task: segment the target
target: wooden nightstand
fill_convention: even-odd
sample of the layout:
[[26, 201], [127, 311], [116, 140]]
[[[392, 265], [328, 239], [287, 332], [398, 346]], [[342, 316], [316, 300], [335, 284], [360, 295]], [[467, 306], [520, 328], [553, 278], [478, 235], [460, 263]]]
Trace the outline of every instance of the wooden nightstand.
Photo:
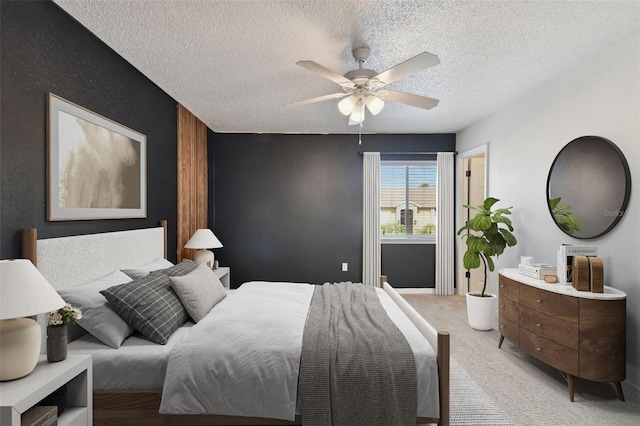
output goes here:
[[41, 355], [38, 364], [30, 374], [20, 379], [0, 383], [0, 425], [21, 426], [21, 416], [33, 406], [65, 384], [67, 385], [67, 391], [66, 408], [57, 421], [58, 426], [75, 425], [84, 425], [91, 426], [93, 422], [92, 391], [92, 355], [74, 354], [69, 356], [64, 361], [49, 363], [46, 359], [46, 355]]
[[230, 267], [219, 267], [213, 270], [214, 272], [220, 280], [224, 287], [228, 290], [230, 289]]

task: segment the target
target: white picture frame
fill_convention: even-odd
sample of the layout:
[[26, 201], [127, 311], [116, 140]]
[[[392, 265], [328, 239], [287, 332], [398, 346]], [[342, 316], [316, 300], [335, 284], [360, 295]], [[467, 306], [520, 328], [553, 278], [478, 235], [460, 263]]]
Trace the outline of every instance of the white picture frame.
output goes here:
[[132, 218], [147, 218], [147, 187], [146, 136], [142, 134], [62, 98], [52, 93], [48, 93], [47, 106], [47, 220], [54, 221]]

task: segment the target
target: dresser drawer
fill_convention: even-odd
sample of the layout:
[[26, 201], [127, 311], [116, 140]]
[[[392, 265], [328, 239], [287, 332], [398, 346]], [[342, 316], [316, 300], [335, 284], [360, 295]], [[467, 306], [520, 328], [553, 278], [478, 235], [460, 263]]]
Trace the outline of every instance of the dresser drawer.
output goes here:
[[531, 355], [543, 362], [566, 373], [573, 375], [578, 375], [578, 350], [569, 348], [565, 346], [558, 344], [543, 338], [525, 329], [520, 328], [520, 348]]
[[539, 336], [551, 341], [573, 349], [578, 349], [579, 335], [579, 328], [578, 324], [557, 318], [527, 307], [522, 307], [520, 314], [520, 325], [525, 329]]
[[499, 310], [500, 318], [506, 318], [517, 324], [518, 324], [520, 316], [520, 305], [512, 300], [505, 298], [501, 295], [499, 298]]
[[513, 343], [514, 345], [519, 346], [519, 327], [517, 322], [513, 322], [506, 318], [500, 315], [499, 324], [499, 330], [502, 336], [503, 336]]
[[519, 290], [521, 285], [517, 282], [505, 277], [501, 275], [499, 277], [499, 297], [505, 297], [518, 303], [519, 303]]
[[520, 302], [522, 305], [555, 317], [576, 323], [578, 322], [579, 298], [559, 294], [544, 290], [534, 287], [525, 285], [520, 288]]

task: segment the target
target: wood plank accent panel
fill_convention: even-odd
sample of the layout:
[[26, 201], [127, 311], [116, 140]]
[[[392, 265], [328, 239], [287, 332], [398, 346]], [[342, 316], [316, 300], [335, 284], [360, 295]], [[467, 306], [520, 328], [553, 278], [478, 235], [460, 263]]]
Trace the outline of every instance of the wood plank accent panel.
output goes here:
[[196, 117], [183, 106], [178, 103], [177, 124], [177, 134], [178, 190], [177, 262], [185, 258], [192, 258], [195, 250], [185, 249], [184, 246], [197, 229], [208, 227], [207, 220], [208, 188], [207, 151], [207, 127]]

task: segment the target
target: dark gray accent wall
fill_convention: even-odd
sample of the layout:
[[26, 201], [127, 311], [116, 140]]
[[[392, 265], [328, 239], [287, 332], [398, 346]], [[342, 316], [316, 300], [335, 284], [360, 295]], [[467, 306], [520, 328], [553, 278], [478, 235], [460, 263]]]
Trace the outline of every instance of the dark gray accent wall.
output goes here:
[[389, 282], [396, 288], [435, 288], [435, 266], [436, 244], [383, 244], [381, 248], [381, 271], [382, 275], [386, 275]]
[[[362, 160], [361, 151], [393, 152], [398, 151], [455, 151], [455, 134], [405, 135], [363, 135], [363, 144], [358, 146], [358, 135], [295, 135], [215, 134], [209, 150], [210, 169], [210, 185], [216, 195], [208, 222], [225, 247], [214, 251], [220, 264], [231, 266], [232, 287], [251, 280], [286, 281], [318, 283], [340, 281], [361, 281], [362, 261]], [[342, 273], [340, 265], [348, 262], [349, 270]]]
[[[52, 2], [34, 1], [15, 2], [2, 0], [0, 8], [1, 22], [1, 48], [0, 185], [1, 197], [0, 218], [0, 258], [20, 257], [20, 230], [25, 227], [38, 227], [40, 238], [130, 229], [157, 225], [162, 218], [169, 221], [168, 258], [175, 261], [176, 253], [177, 191], [176, 144], [176, 102], [136, 69]], [[147, 189], [148, 215], [146, 219], [46, 222], [46, 138], [45, 129], [47, 92], [51, 92], [77, 104], [146, 135], [147, 139]]]

